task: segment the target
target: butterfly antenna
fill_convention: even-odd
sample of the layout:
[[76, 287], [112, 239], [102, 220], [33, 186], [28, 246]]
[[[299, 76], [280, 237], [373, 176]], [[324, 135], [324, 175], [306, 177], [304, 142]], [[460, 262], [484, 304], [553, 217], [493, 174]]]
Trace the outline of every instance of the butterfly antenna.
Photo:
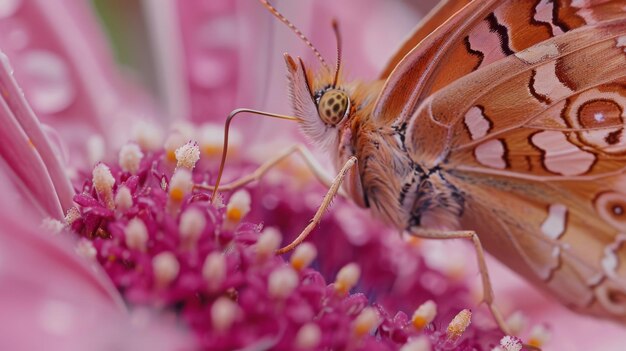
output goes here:
[[215, 201], [219, 186], [221, 180], [225, 165], [227, 155], [228, 147], [228, 142], [230, 126], [232, 119], [240, 113], [245, 112], [258, 115], [285, 120], [298, 121], [300, 120], [300, 118], [272, 113], [250, 109], [242, 108], [231, 111], [225, 123], [224, 134], [224, 140], [222, 152], [222, 156], [215, 185], [213, 186], [213, 190], [211, 198], [211, 202]]
[[329, 67], [325, 60], [323, 58], [320, 53], [306, 36], [293, 24], [291, 22], [266, 0], [259, 0], [272, 14], [285, 24], [303, 41], [314, 53], [323, 66], [328, 69]]
[[333, 18], [332, 23], [332, 27], [335, 35], [337, 47], [337, 52], [336, 67], [335, 74], [332, 87], [335, 88], [337, 85], [341, 66], [342, 52], [342, 42], [337, 20]]

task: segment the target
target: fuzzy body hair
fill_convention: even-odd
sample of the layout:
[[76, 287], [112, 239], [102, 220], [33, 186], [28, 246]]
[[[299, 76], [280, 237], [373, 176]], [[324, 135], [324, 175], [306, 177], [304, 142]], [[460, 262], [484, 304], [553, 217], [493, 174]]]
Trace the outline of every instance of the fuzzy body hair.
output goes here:
[[325, 70], [316, 76], [306, 69], [302, 60], [295, 61], [286, 55], [290, 96], [295, 115], [301, 119], [301, 129], [308, 138], [331, 155], [334, 165], [338, 170], [352, 156], [356, 156], [359, 161], [358, 170], [351, 170], [344, 181], [343, 186], [354, 202], [360, 206], [369, 208], [382, 220], [402, 230], [415, 226], [433, 226], [437, 223], [451, 223], [450, 227], [457, 227], [459, 217], [462, 212], [462, 205], [446, 184], [444, 179], [424, 170], [417, 160], [413, 160], [404, 143], [404, 124], [383, 123], [371, 118], [376, 98], [383, 86], [384, 81], [376, 81], [369, 83], [356, 82], [343, 85], [341, 79], [334, 89], [341, 89], [347, 93], [351, 102], [351, 107], [347, 117], [336, 125], [329, 125], [323, 122], [319, 115], [317, 105], [322, 94], [331, 86], [334, 76], [332, 72]]

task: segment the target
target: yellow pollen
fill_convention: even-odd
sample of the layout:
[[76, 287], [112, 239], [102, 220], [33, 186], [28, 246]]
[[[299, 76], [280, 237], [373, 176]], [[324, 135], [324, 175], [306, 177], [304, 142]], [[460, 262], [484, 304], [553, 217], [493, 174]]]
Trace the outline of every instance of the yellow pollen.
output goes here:
[[207, 145], [203, 148], [203, 152], [208, 156], [216, 156], [221, 155], [222, 149], [222, 147], [221, 146], [213, 145]]
[[415, 316], [412, 321], [413, 326], [418, 330], [420, 330], [424, 328], [428, 323], [428, 321], [423, 317], [419, 316]]
[[234, 207], [227, 210], [226, 217], [230, 222], [234, 222], [237, 223], [242, 219], [243, 215], [242, 211], [238, 208]]
[[292, 258], [291, 260], [291, 264], [293, 268], [299, 271], [300, 270], [305, 267], [305, 261], [301, 259], [296, 258]]
[[419, 238], [411, 235], [411, 236], [408, 237], [407, 242], [408, 244], [412, 246], [417, 247], [421, 246], [422, 242], [423, 241]]
[[357, 337], [361, 337], [370, 333], [370, 332], [379, 322], [378, 315], [373, 308], [367, 307], [361, 311], [361, 312], [356, 318], [353, 325], [353, 332]]
[[167, 150], [166, 155], [167, 160], [172, 162], [176, 162], [177, 161], [176, 158], [175, 151], [173, 150]]
[[371, 326], [366, 323], [357, 323], [355, 326], [354, 331], [357, 336], [362, 336], [368, 334]]
[[182, 201], [184, 196], [184, 193], [182, 189], [178, 188], [172, 188], [170, 191], [170, 198], [175, 201]]
[[110, 262], [114, 262], [116, 260], [116, 256], [114, 255], [110, 255], [109, 254], [108, 259]]
[[338, 280], [335, 284], [335, 288], [339, 293], [343, 294], [347, 294], [349, 290], [348, 286], [343, 282], [339, 281]]
[[528, 342], [528, 345], [539, 348], [543, 345], [542, 344], [541, 340], [535, 338], [531, 338]]

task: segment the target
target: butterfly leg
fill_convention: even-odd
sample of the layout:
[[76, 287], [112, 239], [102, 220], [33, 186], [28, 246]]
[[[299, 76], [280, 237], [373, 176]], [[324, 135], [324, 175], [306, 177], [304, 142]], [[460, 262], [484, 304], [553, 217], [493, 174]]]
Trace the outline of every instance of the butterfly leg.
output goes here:
[[443, 231], [429, 230], [418, 228], [411, 228], [409, 233], [422, 238], [439, 239], [468, 239], [472, 241], [476, 254], [483, 287], [483, 301], [485, 302], [499, 327], [505, 334], [510, 335], [509, 329], [494, 302], [494, 296], [492, 286], [485, 259], [483, 247], [477, 234], [473, 231]]
[[[261, 165], [254, 171], [234, 181], [220, 186], [219, 189], [223, 191], [229, 191], [246, 185], [252, 182], [260, 180], [267, 172], [279, 164], [284, 160], [293, 155], [299, 155], [318, 181], [326, 187], [330, 188], [332, 186], [333, 180], [323, 169], [323, 168], [308, 149], [303, 144], [297, 144], [290, 147], [281, 153]], [[213, 186], [197, 184], [194, 187], [198, 189], [213, 190]], [[341, 188], [338, 193], [343, 197], [347, 196]]]
[[291, 243], [281, 249], [277, 250], [277, 254], [282, 254], [292, 250], [305, 240], [305, 239], [310, 233], [319, 223], [323, 215], [330, 205], [334, 197], [338, 192], [343, 180], [348, 172], [357, 162], [357, 158], [353, 156], [346, 162], [330, 185], [329, 189], [323, 199], [322, 203], [316, 212], [310, 223], [305, 228]]

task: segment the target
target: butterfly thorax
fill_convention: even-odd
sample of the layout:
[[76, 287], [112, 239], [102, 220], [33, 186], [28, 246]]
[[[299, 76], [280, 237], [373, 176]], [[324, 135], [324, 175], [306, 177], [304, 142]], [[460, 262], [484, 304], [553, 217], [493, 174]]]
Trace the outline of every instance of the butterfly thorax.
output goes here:
[[464, 202], [462, 193], [446, 180], [445, 171], [439, 167], [429, 168], [422, 162], [412, 158], [405, 145], [406, 123], [387, 125], [380, 125], [368, 117], [369, 109], [365, 108], [356, 111], [349, 123], [339, 130], [338, 166], [354, 155], [359, 161], [358, 177], [349, 177], [346, 182], [346, 188], [356, 203], [373, 210], [380, 218], [402, 230], [414, 227], [422, 227], [430, 229], [458, 229], [459, 219], [463, 212]]
[[406, 139], [407, 121], [393, 123], [394, 117], [373, 119], [374, 107], [383, 85], [384, 81], [362, 82], [344, 82], [341, 78], [336, 82], [331, 71], [322, 71], [316, 75], [307, 69], [301, 60], [296, 61], [286, 55], [291, 98], [295, 114], [300, 118], [302, 131], [314, 142], [331, 153], [338, 170], [352, 155], [358, 158], [358, 172], [351, 172], [344, 181], [344, 187], [348, 194], [358, 205], [372, 209], [380, 218], [402, 230], [417, 226], [433, 229], [456, 229], [465, 204], [462, 194], [446, 180], [444, 171], [431, 163], [422, 162], [414, 156], [418, 153], [407, 151]]

